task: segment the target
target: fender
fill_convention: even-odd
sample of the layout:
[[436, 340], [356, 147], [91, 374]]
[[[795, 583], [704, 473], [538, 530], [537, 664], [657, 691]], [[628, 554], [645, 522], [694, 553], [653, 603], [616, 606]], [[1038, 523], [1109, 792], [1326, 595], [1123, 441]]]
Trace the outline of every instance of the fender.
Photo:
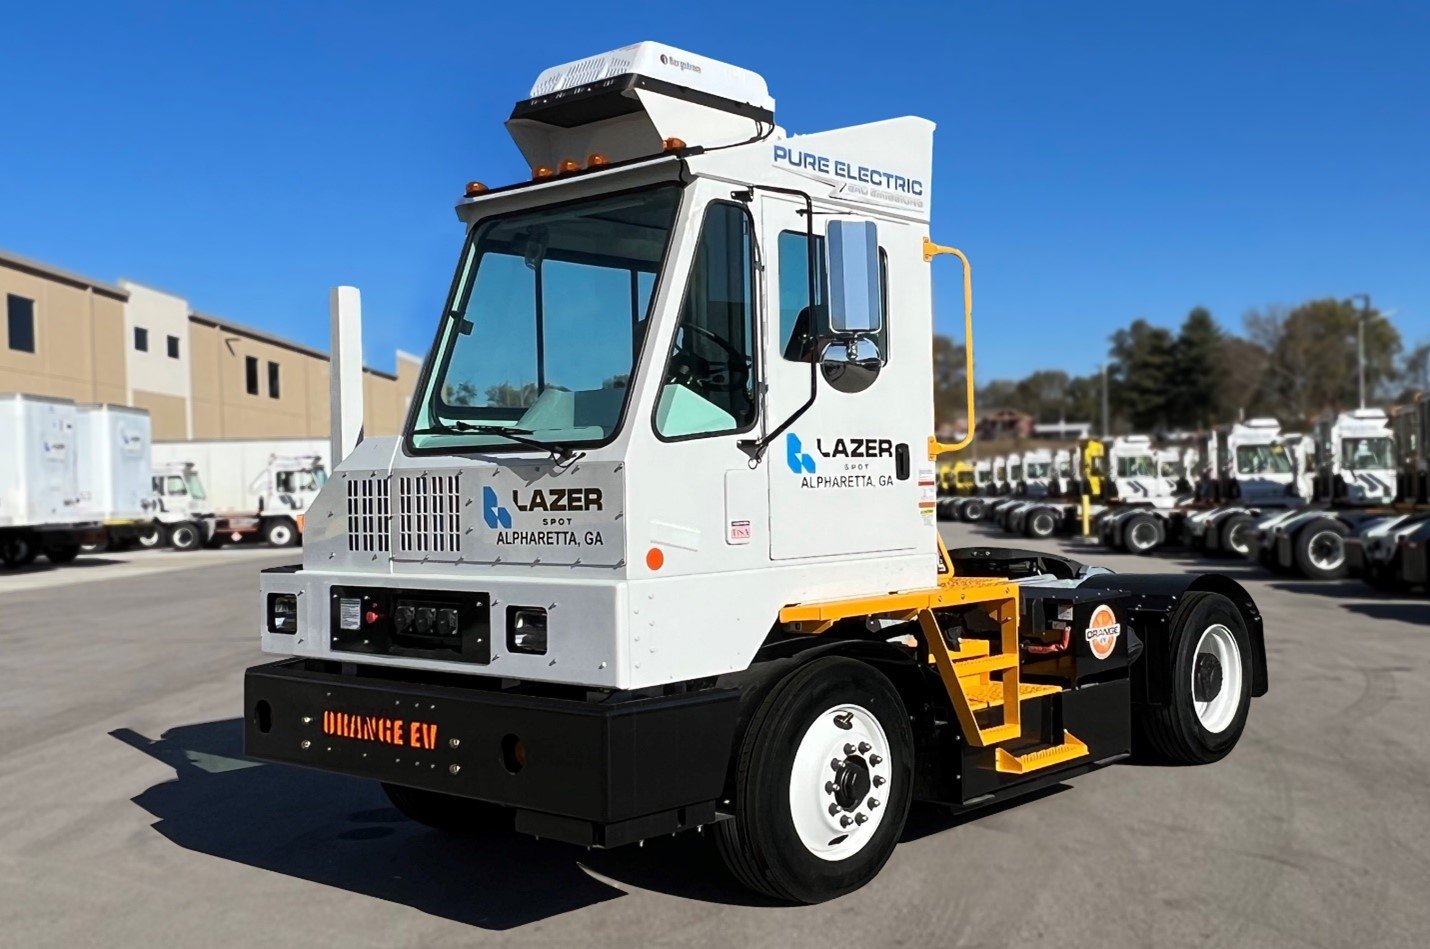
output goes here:
[[1225, 596], [1234, 604], [1245, 620], [1251, 645], [1251, 695], [1260, 697], [1268, 691], [1268, 677], [1262, 617], [1253, 599], [1242, 585], [1228, 577], [1218, 574], [1096, 574], [1082, 581], [1078, 587], [1107, 590], [1123, 590], [1133, 595], [1133, 612], [1141, 615], [1138, 630], [1148, 645], [1149, 653], [1161, 645], [1152, 634], [1159, 626], [1163, 629], [1183, 598], [1192, 592], [1212, 592]]

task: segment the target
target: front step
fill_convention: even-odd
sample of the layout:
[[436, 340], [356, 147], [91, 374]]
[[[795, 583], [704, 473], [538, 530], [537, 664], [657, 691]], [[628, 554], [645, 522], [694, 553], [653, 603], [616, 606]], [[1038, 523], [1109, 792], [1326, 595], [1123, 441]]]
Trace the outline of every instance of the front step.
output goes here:
[[1000, 747], [996, 749], [996, 770], [1001, 773], [1014, 774], [1028, 774], [1089, 755], [1089, 750], [1087, 745], [1065, 730], [1062, 744], [1035, 749], [1017, 756]]

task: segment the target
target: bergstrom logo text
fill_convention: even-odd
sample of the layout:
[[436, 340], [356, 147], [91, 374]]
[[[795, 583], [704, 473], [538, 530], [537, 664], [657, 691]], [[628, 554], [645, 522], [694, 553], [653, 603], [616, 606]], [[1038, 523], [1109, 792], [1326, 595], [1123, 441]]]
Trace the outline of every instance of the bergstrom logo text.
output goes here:
[[667, 54], [660, 54], [660, 60], [662, 64], [684, 71], [692, 71], [700, 74], [702, 70], [698, 64], [688, 61], [681, 60]]

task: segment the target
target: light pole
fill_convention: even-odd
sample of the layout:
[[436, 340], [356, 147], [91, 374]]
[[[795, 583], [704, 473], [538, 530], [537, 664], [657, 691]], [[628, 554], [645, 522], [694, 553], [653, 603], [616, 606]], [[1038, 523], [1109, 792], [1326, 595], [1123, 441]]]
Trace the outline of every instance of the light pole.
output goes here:
[[1102, 411], [1102, 435], [1104, 440], [1110, 436], [1108, 373], [1107, 363], [1103, 362], [1101, 367], [1102, 395], [1101, 403]]
[[1350, 300], [1361, 300], [1362, 306], [1357, 322], [1358, 364], [1358, 384], [1359, 406], [1363, 410], [1366, 405], [1365, 366], [1365, 344], [1364, 337], [1365, 323], [1370, 317], [1370, 295], [1363, 293], [1351, 294]]

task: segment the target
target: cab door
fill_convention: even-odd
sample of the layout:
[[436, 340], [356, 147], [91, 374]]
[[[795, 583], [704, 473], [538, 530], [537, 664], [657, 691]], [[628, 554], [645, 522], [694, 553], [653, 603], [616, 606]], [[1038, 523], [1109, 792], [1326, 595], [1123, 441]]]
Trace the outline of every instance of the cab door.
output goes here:
[[[769, 485], [770, 558], [780, 560], [911, 550], [925, 544], [934, 509], [921, 507], [921, 478], [933, 483], [933, 465], [927, 460], [926, 433], [916, 433], [921, 413], [899, 411], [905, 397], [891, 368], [898, 355], [889, 351], [888, 286], [882, 277], [883, 327], [874, 337], [883, 363], [875, 371], [851, 365], [821, 365], [819, 349], [829, 336], [825, 300], [828, 295], [824, 245], [828, 214], [816, 213], [812, 256], [803, 200], [762, 193], [759, 210], [768, 316], [765, 344], [767, 437], [810, 401], [812, 368], [817, 389], [812, 405], [770, 441], [763, 465]], [[809, 302], [811, 255], [815, 277], [813, 308]]]

